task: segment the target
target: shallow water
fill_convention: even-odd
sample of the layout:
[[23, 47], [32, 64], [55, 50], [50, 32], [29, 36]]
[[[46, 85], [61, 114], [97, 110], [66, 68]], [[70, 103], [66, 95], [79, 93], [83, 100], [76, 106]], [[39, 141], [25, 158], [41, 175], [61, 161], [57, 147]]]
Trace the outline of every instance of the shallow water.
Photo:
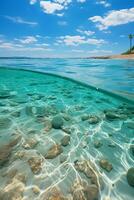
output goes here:
[[[19, 70], [1, 69], [0, 70], [0, 167], [0, 199], [13, 199], [18, 195], [18, 199], [22, 199], [29, 200], [33, 199], [42, 200], [57, 199], [61, 200], [63, 195], [68, 200], [92, 200], [96, 199], [107, 200], [132, 200], [134, 195], [134, 188], [128, 184], [126, 176], [128, 169], [134, 166], [134, 153], [132, 148], [134, 143], [134, 107], [130, 102], [123, 99], [108, 95], [97, 90], [70, 80], [56, 76]], [[107, 160], [107, 166], [103, 166], [99, 163], [103, 160]], [[55, 116], [59, 118], [54, 123]]]
[[19, 68], [35, 70], [44, 72], [48, 72], [56, 74], [65, 75], [63, 76], [74, 78], [74, 79], [82, 81], [91, 85], [118, 93], [132, 99], [134, 98], [134, 60], [103, 60], [81, 59], [33, 59], [35, 58], [29, 59], [17, 59], [13, 58], [15, 59], [0, 59], [0, 67], [8, 67]]

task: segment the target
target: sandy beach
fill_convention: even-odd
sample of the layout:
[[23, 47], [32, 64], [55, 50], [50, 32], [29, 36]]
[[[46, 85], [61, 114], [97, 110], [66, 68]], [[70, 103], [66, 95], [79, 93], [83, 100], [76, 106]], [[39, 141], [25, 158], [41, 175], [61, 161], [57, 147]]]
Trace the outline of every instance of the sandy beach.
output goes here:
[[97, 59], [134, 59], [134, 53], [132, 54], [128, 54], [124, 55], [118, 54], [120, 55], [114, 55], [102, 56], [98, 56], [92, 57], [90, 58]]
[[134, 59], [134, 52], [133, 54], [123, 55], [116, 55], [110, 56], [110, 58], [117, 59]]

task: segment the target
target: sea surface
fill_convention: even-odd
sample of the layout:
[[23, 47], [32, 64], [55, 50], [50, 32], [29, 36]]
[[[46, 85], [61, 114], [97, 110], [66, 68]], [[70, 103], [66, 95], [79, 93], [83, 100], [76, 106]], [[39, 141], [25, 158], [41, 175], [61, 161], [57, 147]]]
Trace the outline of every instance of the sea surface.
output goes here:
[[[133, 200], [134, 194], [134, 106], [133, 102], [120, 97], [100, 90], [60, 76], [15, 69], [11, 69], [12, 67], [29, 69], [50, 72], [67, 76], [71, 76], [79, 80], [90, 83], [98, 87], [102, 84], [104, 88], [108, 87], [117, 91], [119, 87], [125, 92], [132, 94], [132, 74], [133, 70], [132, 61], [110, 61], [113, 65], [109, 65], [107, 61], [73, 60], [29, 60], [10, 60], [1, 60], [1, 66], [9, 68], [0, 68], [0, 200], [12, 200], [16, 199], [21, 200]], [[125, 85], [118, 84], [117, 79]], [[125, 64], [121, 69], [121, 62]], [[127, 62], [129, 66], [125, 67]], [[109, 68], [112, 74], [109, 74]]]
[[44, 59], [39, 59], [41, 58], [35, 59], [17, 59], [13, 58], [15, 59], [0, 59], [0, 67], [5, 67], [29, 69], [32, 70], [46, 72], [63, 75], [89, 84], [96, 87], [102, 88], [106, 90], [114, 92], [132, 99], [134, 98], [134, 60], [106, 60], [78, 59]]

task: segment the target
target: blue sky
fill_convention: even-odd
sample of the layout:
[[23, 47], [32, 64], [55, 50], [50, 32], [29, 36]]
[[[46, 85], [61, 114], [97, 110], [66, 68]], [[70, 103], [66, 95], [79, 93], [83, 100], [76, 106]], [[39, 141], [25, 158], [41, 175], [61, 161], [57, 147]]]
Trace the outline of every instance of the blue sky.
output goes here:
[[103, 55], [116, 54], [126, 50], [129, 46], [128, 34], [132, 33], [134, 34], [134, 0], [0, 0], [0, 56], [17, 56], [50, 57], [83, 57], [97, 55]]

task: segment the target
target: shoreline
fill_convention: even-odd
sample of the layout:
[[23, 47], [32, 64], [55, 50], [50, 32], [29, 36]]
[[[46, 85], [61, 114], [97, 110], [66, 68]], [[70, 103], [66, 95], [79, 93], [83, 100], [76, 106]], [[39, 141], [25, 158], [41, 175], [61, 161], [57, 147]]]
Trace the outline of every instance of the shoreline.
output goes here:
[[0, 60], [5, 59], [129, 59], [133, 60], [134, 58], [134, 53], [132, 54], [127, 54], [121, 55], [123, 54], [112, 55], [98, 56], [82, 57], [22, 57], [24, 56], [20, 57], [21, 56], [15, 57], [0, 57]]
[[133, 61], [134, 57], [134, 54], [127, 54], [125, 55], [116, 55], [102, 56], [97, 56], [91, 57], [89, 58], [96, 59], [132, 59]]

